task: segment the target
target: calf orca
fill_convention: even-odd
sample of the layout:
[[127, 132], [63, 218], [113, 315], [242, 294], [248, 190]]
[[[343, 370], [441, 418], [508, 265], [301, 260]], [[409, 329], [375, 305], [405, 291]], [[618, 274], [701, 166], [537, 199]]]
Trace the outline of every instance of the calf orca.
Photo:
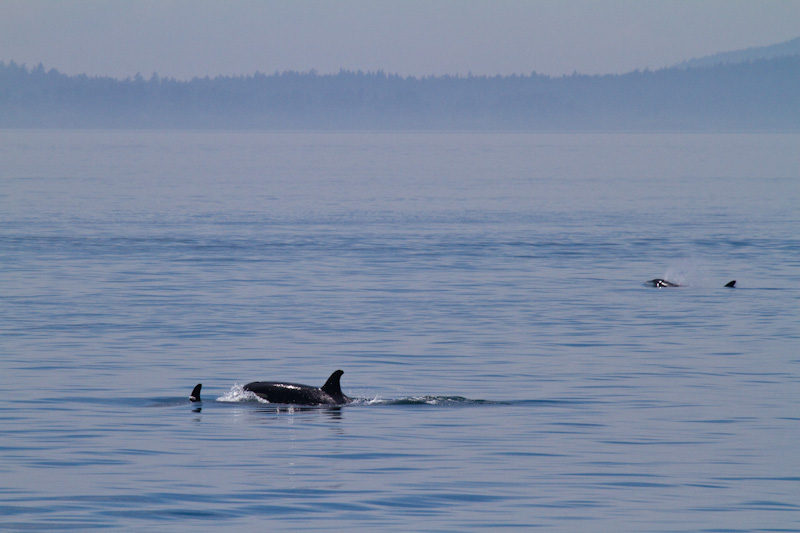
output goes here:
[[[340, 405], [354, 401], [341, 392], [340, 380], [343, 370], [335, 370], [321, 388], [292, 383], [280, 382], [252, 382], [245, 385], [243, 390], [252, 392], [261, 398], [271, 403], [301, 405]], [[201, 402], [200, 394], [201, 384], [197, 384], [188, 399], [192, 402]]]
[[[654, 287], [660, 288], [669, 287], [682, 287], [682, 285], [671, 282], [661, 278], [657, 278], [652, 280], [647, 281], [646, 283]], [[736, 280], [733, 280], [724, 285], [724, 287], [729, 288], [735, 288]]]

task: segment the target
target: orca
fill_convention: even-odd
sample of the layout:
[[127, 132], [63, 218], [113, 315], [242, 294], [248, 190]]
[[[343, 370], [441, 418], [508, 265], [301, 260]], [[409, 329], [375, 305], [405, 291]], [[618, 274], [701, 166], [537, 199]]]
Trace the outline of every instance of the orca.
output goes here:
[[202, 402], [201, 398], [200, 393], [202, 386], [202, 384], [197, 384], [192, 391], [190, 395], [189, 400], [191, 402]]
[[[671, 282], [660, 278], [655, 278], [657, 279], [650, 280], [646, 282], [647, 284], [657, 288], [674, 287], [682, 287], [682, 285]], [[735, 288], [736, 280], [733, 280], [724, 285], [724, 287], [729, 288]]]
[[[340, 380], [343, 370], [335, 370], [323, 386], [319, 388], [306, 385], [284, 382], [252, 382], [245, 385], [243, 390], [252, 392], [270, 403], [300, 405], [341, 405], [354, 401], [341, 392]], [[201, 402], [200, 392], [202, 385], [198, 383], [193, 390], [189, 398], [190, 402]]]
[[667, 280], [659, 278], [655, 278], [657, 279], [650, 280], [646, 283], [654, 287], [660, 288], [667, 287], [680, 287], [681, 285], [667, 281]]

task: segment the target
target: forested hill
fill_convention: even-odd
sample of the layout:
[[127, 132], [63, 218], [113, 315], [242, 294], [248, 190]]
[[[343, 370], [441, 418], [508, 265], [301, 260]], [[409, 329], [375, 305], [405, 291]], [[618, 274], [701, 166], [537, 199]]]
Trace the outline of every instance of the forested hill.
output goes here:
[[677, 66], [686, 68], [705, 67], [720, 64], [730, 64], [797, 55], [800, 55], [800, 37], [788, 41], [760, 47], [755, 47], [739, 50], [723, 52], [704, 57], [696, 58], [682, 62]]
[[106, 77], [70, 76], [39, 66], [31, 69], [15, 63], [0, 63], [0, 128], [100, 128], [322, 130], [484, 130], [521, 131], [800, 131], [800, 55], [779, 58], [698, 68], [673, 68], [654, 71], [638, 71], [622, 75], [549, 77], [535, 74], [529, 76], [465, 77], [444, 76], [419, 78], [373, 73], [343, 71], [333, 75], [291, 72], [233, 77], [198, 78], [188, 81], [142, 76], [121, 80]]

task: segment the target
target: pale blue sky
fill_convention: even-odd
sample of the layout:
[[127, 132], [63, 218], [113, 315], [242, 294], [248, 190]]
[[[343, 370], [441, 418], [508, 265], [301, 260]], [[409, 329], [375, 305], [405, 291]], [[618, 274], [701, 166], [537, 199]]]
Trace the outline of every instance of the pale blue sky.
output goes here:
[[322, 73], [338, 72], [341, 68], [419, 76], [435, 74], [524, 74], [615, 73], [674, 65], [683, 60], [719, 52], [772, 44], [800, 36], [800, 0], [564, 0], [542, 1], [500, 0], [99, 0], [0, 0], [0, 61], [43, 65], [70, 74], [106, 75], [125, 78], [138, 72], [185, 79], [197, 76], [314, 69]]

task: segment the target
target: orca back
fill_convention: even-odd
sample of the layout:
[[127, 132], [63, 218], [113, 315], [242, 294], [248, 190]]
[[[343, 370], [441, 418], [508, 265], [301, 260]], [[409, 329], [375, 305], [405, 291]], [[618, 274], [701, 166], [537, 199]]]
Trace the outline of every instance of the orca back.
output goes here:
[[650, 280], [646, 283], [654, 287], [660, 288], [669, 287], [678, 287], [681, 285], [659, 278], [655, 278], [657, 279]]
[[252, 392], [271, 403], [306, 405], [338, 405], [353, 401], [342, 393], [340, 385], [340, 380], [343, 370], [336, 370], [321, 388], [293, 383], [279, 382], [254, 382], [246, 384], [242, 389]]

